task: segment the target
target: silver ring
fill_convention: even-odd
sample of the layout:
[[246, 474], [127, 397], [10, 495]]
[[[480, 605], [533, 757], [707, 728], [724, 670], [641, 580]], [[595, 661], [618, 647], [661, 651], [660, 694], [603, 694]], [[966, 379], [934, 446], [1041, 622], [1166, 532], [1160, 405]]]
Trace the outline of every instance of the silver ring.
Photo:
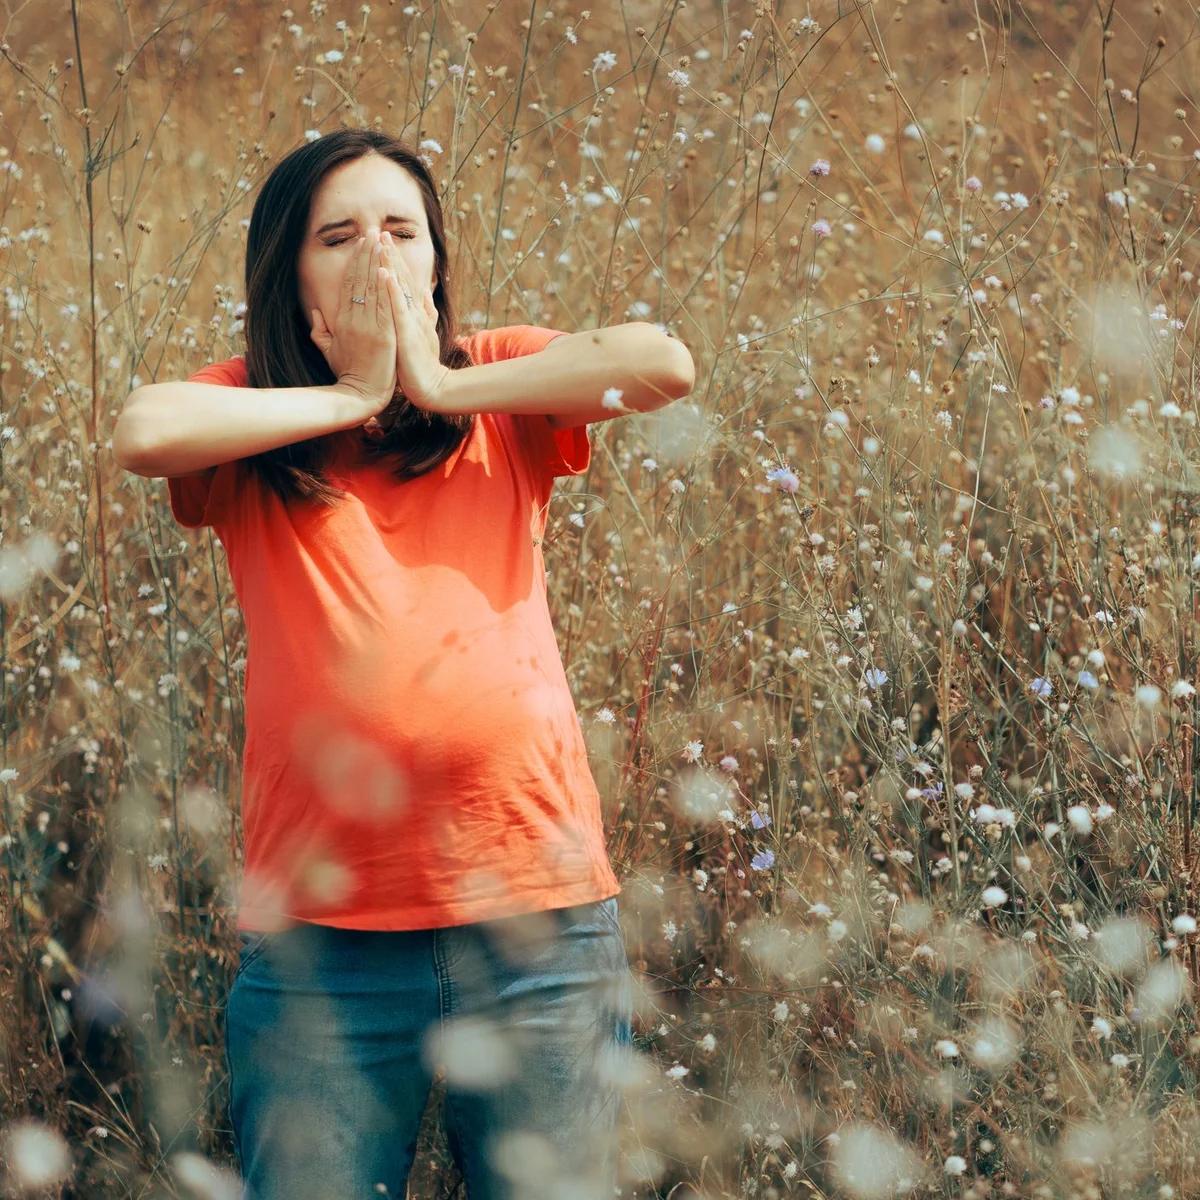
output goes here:
[[351, 302], [355, 303], [364, 304], [366, 303], [365, 297], [351, 297]]
[[410, 308], [412, 306], [413, 302], [411, 294], [405, 289], [404, 296], [407, 304]]

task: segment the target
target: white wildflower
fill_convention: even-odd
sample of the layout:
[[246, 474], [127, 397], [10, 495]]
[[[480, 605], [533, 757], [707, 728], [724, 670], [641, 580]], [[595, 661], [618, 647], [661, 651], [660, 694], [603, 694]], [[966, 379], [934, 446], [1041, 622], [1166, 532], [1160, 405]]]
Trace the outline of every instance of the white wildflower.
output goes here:
[[1091, 814], [1085, 805], [1073, 805], [1067, 809], [1067, 820], [1076, 834], [1085, 835], [1092, 833], [1093, 823]]

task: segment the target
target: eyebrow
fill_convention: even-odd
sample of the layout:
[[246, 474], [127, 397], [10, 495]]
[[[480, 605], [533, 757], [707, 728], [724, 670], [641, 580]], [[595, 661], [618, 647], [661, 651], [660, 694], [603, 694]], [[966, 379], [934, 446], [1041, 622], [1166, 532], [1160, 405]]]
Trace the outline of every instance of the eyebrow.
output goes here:
[[[338, 221], [326, 223], [315, 231], [314, 236], [319, 236], [328, 231], [354, 225], [356, 224], [353, 218], [345, 218]], [[388, 215], [385, 219], [385, 224], [398, 223], [419, 227], [419, 223], [413, 218], [405, 216]]]

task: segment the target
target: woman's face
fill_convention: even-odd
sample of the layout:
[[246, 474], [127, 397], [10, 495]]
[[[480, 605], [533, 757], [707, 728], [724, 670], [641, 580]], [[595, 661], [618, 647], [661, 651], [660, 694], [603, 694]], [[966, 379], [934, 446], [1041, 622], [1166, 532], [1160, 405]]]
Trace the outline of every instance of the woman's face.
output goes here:
[[327, 327], [336, 328], [344, 273], [356, 254], [355, 241], [361, 234], [373, 238], [378, 231], [389, 230], [393, 240], [393, 253], [401, 259], [415, 281], [424, 281], [431, 296], [436, 282], [435, 258], [419, 187], [405, 168], [385, 156], [370, 153], [332, 169], [324, 176], [312, 201], [308, 224], [297, 262], [299, 302], [307, 324], [312, 325], [311, 309], [318, 308]]

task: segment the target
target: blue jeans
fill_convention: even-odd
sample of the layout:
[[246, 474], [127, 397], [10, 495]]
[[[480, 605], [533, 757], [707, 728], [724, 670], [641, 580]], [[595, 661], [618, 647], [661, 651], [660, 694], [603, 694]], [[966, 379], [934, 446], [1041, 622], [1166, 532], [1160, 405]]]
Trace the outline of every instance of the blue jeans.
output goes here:
[[438, 1070], [446, 1079], [444, 1122], [451, 1152], [465, 1179], [468, 1200], [612, 1200], [617, 1182], [617, 1139], [623, 1080], [632, 1055], [632, 980], [614, 896], [607, 900], [464, 925], [409, 931], [365, 931], [302, 923], [278, 932], [242, 932], [240, 959], [225, 1007], [225, 1050], [234, 1141], [249, 1200], [403, 1200], [430, 1088]]

